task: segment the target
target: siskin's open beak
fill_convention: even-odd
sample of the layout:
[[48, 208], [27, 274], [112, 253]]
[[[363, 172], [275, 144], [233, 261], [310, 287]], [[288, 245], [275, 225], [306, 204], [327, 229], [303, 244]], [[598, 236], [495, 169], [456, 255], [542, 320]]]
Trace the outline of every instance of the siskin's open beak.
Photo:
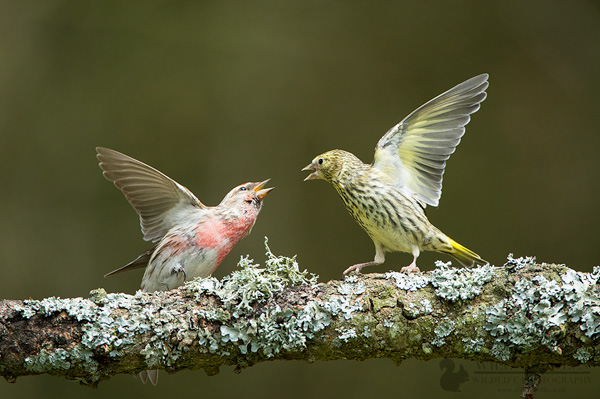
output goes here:
[[274, 187], [263, 189], [264, 185], [268, 182], [271, 180], [270, 179], [266, 179], [266, 180], [260, 183], [255, 187], [254, 187], [253, 191], [257, 193], [258, 198], [263, 199], [270, 191], [274, 189]]
[[314, 172], [310, 174], [303, 180], [305, 181], [319, 179], [321, 178], [319, 174], [318, 168], [316, 167], [314, 162], [312, 162], [312, 163], [303, 168], [302, 171], [312, 171]]

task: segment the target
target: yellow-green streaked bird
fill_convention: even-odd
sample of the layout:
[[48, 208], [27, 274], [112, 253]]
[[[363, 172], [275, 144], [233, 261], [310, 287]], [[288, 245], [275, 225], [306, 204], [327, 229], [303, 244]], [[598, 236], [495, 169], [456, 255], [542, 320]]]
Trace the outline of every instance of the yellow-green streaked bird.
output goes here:
[[344, 271], [344, 276], [352, 271], [359, 273], [366, 266], [379, 265], [385, 261], [385, 252], [403, 252], [412, 253], [414, 259], [410, 265], [402, 268], [403, 272], [419, 272], [416, 262], [421, 251], [431, 251], [450, 254], [465, 266], [487, 263], [479, 255], [454, 241], [430, 223], [425, 214], [426, 205], [437, 206], [441, 196], [442, 180], [446, 162], [459, 143], [472, 114], [477, 111], [485, 98], [488, 85], [488, 74], [482, 74], [460, 84], [422, 105], [393, 127], [380, 139], [375, 149], [374, 161], [368, 166], [351, 153], [341, 150], [332, 150], [317, 156], [303, 171], [309, 170], [313, 171], [305, 180], [323, 179], [331, 183], [342, 199], [348, 211], [373, 240], [376, 252], [373, 261], [353, 265]]

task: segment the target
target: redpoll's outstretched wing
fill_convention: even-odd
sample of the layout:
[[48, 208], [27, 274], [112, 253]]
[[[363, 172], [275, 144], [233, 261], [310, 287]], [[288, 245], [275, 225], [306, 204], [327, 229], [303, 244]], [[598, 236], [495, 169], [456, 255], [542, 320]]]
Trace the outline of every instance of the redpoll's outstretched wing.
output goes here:
[[166, 232], [180, 221], [175, 215], [181, 215], [181, 210], [185, 208], [206, 208], [203, 204], [186, 188], [159, 171], [146, 164], [112, 149], [97, 147], [97, 157], [104, 176], [111, 181], [123, 192], [127, 199], [139, 215], [141, 227], [145, 240], [156, 241], [162, 238]]
[[403, 193], [431, 206], [437, 206], [441, 196], [442, 180], [446, 162], [454, 151], [465, 131], [465, 127], [470, 120], [470, 115], [478, 110], [482, 101], [486, 98], [486, 93], [488, 74], [483, 74], [465, 81], [421, 106], [387, 132], [379, 141], [376, 148], [373, 167], [383, 171]]

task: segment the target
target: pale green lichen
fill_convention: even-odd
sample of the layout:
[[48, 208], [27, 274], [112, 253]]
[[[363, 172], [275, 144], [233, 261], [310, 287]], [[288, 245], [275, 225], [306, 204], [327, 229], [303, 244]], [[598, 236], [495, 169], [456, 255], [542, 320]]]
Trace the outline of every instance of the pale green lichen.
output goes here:
[[[486, 321], [484, 328], [495, 338], [509, 348], [518, 346], [520, 350], [527, 353], [543, 345], [554, 352], [562, 351], [558, 343], [565, 330], [568, 322], [579, 323], [580, 328], [587, 337], [594, 338], [600, 331], [600, 302], [597, 298], [596, 285], [600, 279], [600, 268], [596, 267], [591, 274], [578, 272], [566, 268], [559, 280], [549, 279], [541, 274], [528, 278], [524, 277], [514, 284], [510, 297], [486, 309]], [[515, 260], [509, 257], [509, 262], [515, 267], [533, 262], [533, 258], [519, 259]]]
[[372, 335], [371, 331], [369, 327], [370, 326], [364, 326], [362, 334], [362, 336], [366, 338], [370, 338]]
[[445, 338], [449, 336], [454, 330], [456, 323], [452, 320], [447, 318], [438, 324], [434, 330], [435, 337], [431, 343], [436, 346], [440, 347], [445, 344]]
[[352, 328], [344, 328], [342, 327], [335, 330], [339, 333], [338, 338], [340, 341], [347, 342], [351, 339], [353, 339], [357, 337], [356, 329]]
[[200, 352], [203, 353], [209, 353], [214, 354], [218, 352], [220, 348], [219, 341], [215, 338], [215, 334], [214, 334], [205, 328], [200, 328], [202, 329], [198, 329], [197, 335], [198, 343], [201, 347]]
[[481, 293], [483, 285], [490, 281], [495, 277], [494, 268], [489, 265], [479, 266], [475, 268], [463, 268], [457, 269], [449, 267], [450, 262], [445, 263], [438, 261], [436, 264], [437, 268], [431, 272], [430, 281], [435, 288], [436, 295], [452, 302], [472, 299]]
[[296, 254], [291, 258], [283, 256], [277, 256], [273, 254], [268, 245], [268, 239], [266, 236], [264, 242], [267, 257], [265, 264], [267, 272], [278, 276], [287, 282], [287, 286], [313, 285], [318, 283], [318, 276], [305, 270], [300, 272], [299, 266], [296, 260]]
[[511, 355], [510, 348], [504, 344], [499, 342], [496, 342], [492, 347], [491, 352], [492, 356], [496, 358], [501, 361], [507, 361], [510, 359]]
[[92, 359], [93, 353], [89, 350], [82, 349], [77, 347], [69, 349], [58, 348], [52, 351], [43, 349], [35, 356], [25, 358], [25, 367], [29, 372], [36, 373], [42, 373], [52, 369], [62, 369], [66, 370], [77, 364], [86, 369], [91, 373], [97, 371], [98, 363]]
[[507, 262], [503, 265], [506, 267], [516, 269], [521, 269], [527, 266], [535, 265], [536, 261], [536, 256], [531, 256], [515, 258], [513, 254], [509, 253], [507, 257]]
[[[322, 311], [315, 301], [311, 301], [299, 311], [288, 309], [282, 309], [278, 306], [266, 308], [259, 316], [252, 319], [242, 318], [226, 325], [222, 325], [220, 329], [220, 341], [216, 341], [220, 347], [225, 346], [230, 342], [235, 344], [240, 353], [245, 354], [250, 352], [262, 354], [271, 357], [281, 352], [295, 350], [305, 347], [307, 340], [313, 338], [315, 333], [325, 328], [331, 321], [330, 317]], [[223, 354], [227, 355], [231, 353], [227, 349]]]
[[[284, 352], [297, 350], [301, 348], [305, 348], [308, 335], [297, 322], [297, 318], [294, 312], [290, 309], [282, 310], [277, 306], [269, 312], [263, 313], [259, 316], [257, 326], [257, 336], [261, 338], [255, 340], [251, 348], [253, 352], [261, 352], [269, 358], [279, 353]], [[311, 334], [315, 331], [310, 331]]]
[[429, 343], [424, 343], [421, 345], [421, 349], [425, 355], [429, 355], [433, 353], [433, 349]]
[[352, 318], [354, 312], [363, 310], [362, 304], [357, 301], [353, 301], [349, 298], [345, 296], [342, 297], [338, 296], [331, 296], [324, 302], [320, 304], [323, 309], [333, 316], [341, 315], [347, 320]]
[[600, 331], [600, 301], [595, 293], [597, 284], [600, 279], [600, 266], [596, 266], [591, 274], [580, 273], [569, 269], [562, 275], [562, 292], [564, 292], [564, 298], [569, 305], [568, 314], [571, 321], [580, 323], [580, 327], [587, 337], [594, 338]]
[[407, 318], [414, 319], [423, 316], [431, 314], [433, 311], [433, 307], [431, 302], [427, 298], [423, 298], [418, 301], [413, 300], [406, 305], [404, 305], [403, 313]]
[[[43, 349], [35, 356], [31, 356], [25, 359], [25, 367], [28, 371], [36, 373], [41, 373], [48, 370], [67, 369], [74, 365], [78, 365], [90, 371], [90, 380], [99, 379], [92, 374], [98, 369], [98, 363], [93, 359], [92, 346], [88, 346], [84, 341], [82, 345], [68, 348], [57, 348], [53, 350]], [[47, 317], [58, 314], [63, 312], [79, 321], [91, 321], [97, 318], [97, 307], [95, 303], [87, 299], [80, 298], [64, 299], [54, 297], [50, 297], [39, 301], [31, 300], [25, 300], [21, 306], [15, 307], [15, 310], [19, 311], [23, 317], [30, 318], [36, 315], [41, 315]], [[88, 326], [92, 323], [85, 323], [84, 327]], [[85, 331], [82, 340], [86, 337]]]
[[47, 364], [52, 364], [56, 368], [68, 370], [71, 366], [69, 359], [70, 355], [66, 350], [59, 348], [54, 351], [49, 352], [43, 348], [38, 355], [34, 357], [29, 357], [25, 359], [25, 368], [32, 372], [43, 372]]
[[49, 297], [39, 301], [33, 300], [24, 300], [22, 306], [20, 305], [15, 306], [15, 310], [19, 311], [24, 318], [29, 318], [37, 314], [45, 316], [49, 316], [55, 313], [65, 312], [70, 316], [75, 317], [78, 321], [89, 320], [94, 317], [96, 305], [91, 300], [80, 298], [74, 298], [62, 299], [58, 297]]
[[305, 270], [300, 272], [295, 256], [291, 258], [273, 255], [268, 245], [268, 240], [265, 236], [265, 244], [267, 260], [265, 262], [265, 268], [261, 269], [259, 264], [254, 264], [252, 260], [247, 256], [241, 258], [238, 264], [241, 270], [236, 270], [222, 280], [218, 294], [226, 302], [236, 302], [241, 309], [250, 310], [250, 303], [263, 303], [272, 298], [273, 294], [282, 291], [287, 287], [302, 285], [311, 285], [316, 284], [318, 276], [310, 274]]
[[324, 309], [319, 302], [315, 300], [311, 300], [303, 307], [298, 311], [297, 318], [299, 328], [300, 328], [307, 333], [308, 338], [313, 338], [315, 332], [321, 331], [331, 323], [331, 315], [327, 312]]
[[578, 349], [573, 356], [573, 357], [581, 363], [585, 363], [589, 361], [593, 358], [593, 354], [591, 350], [587, 348], [583, 347], [579, 348]]
[[481, 338], [472, 339], [470, 338], [464, 338], [462, 339], [464, 350], [465, 348], [465, 352], [470, 353], [477, 353], [481, 351], [485, 344], [485, 341]]
[[389, 272], [385, 273], [385, 279], [392, 279], [396, 287], [403, 290], [411, 291], [415, 291], [419, 289], [424, 288], [429, 283], [429, 279], [425, 276], [416, 273], [412, 273], [408, 274], [399, 272]]
[[362, 282], [352, 283], [344, 282], [338, 286], [338, 292], [342, 295], [359, 295], [363, 294], [366, 290], [365, 284]]
[[354, 313], [363, 310], [363, 306], [359, 299], [359, 298], [366, 290], [365, 282], [360, 282], [356, 276], [348, 276], [341, 284], [337, 286], [337, 291], [340, 295], [336, 295], [330, 296], [327, 300], [319, 302], [319, 305], [325, 312], [334, 317], [341, 316], [348, 320], [353, 318]]
[[[288, 287], [302, 285], [315, 285], [318, 277], [305, 271], [300, 272], [295, 257], [291, 258], [273, 255], [265, 238], [266, 254], [267, 258], [264, 269], [247, 257], [242, 257], [238, 265], [241, 269], [235, 271], [220, 282], [214, 278], [198, 279], [183, 288], [194, 295], [209, 293], [220, 298], [225, 306], [221, 314], [203, 315], [198, 316], [210, 316], [212, 320], [221, 322], [220, 333], [210, 335], [203, 331], [198, 332], [199, 343], [207, 345], [212, 353], [229, 356], [235, 348], [242, 354], [257, 353], [270, 357], [282, 352], [296, 350], [305, 347], [307, 340], [313, 338], [315, 333], [325, 328], [331, 323], [332, 317], [341, 314], [347, 315], [357, 307], [350, 304], [347, 298], [337, 302], [323, 303], [313, 300], [298, 309], [283, 309], [268, 302], [273, 296]], [[352, 288], [352, 293], [360, 293], [360, 286]], [[257, 303], [262, 306], [256, 308]]]
[[394, 321], [387, 319], [386, 318], [383, 322], [383, 326], [389, 328], [394, 328], [395, 326], [395, 325]]
[[[238, 265], [241, 269], [235, 271], [220, 282], [214, 278], [198, 279], [183, 288], [194, 295], [209, 293], [220, 298], [225, 306], [223, 310], [215, 311], [211, 314], [198, 314], [199, 317], [221, 322], [220, 334], [209, 334], [204, 331], [198, 331], [198, 338], [201, 344], [208, 345], [209, 352], [227, 356], [231, 355], [233, 349], [237, 349], [241, 354], [260, 353], [269, 357], [285, 351], [295, 350], [305, 346], [307, 340], [331, 323], [331, 316], [319, 302], [311, 301], [298, 310], [294, 309], [281, 309], [278, 305], [272, 306], [267, 303], [273, 296], [288, 287], [302, 285], [312, 285], [316, 283], [317, 277], [305, 271], [300, 272], [295, 257], [290, 258], [273, 255], [265, 239], [267, 260], [263, 269], [248, 257], [242, 257]], [[255, 304], [264, 305], [256, 310]]]
[[431, 314], [433, 311], [433, 307], [431, 301], [430, 301], [426, 298], [424, 298], [419, 302], [421, 306], [422, 314], [427, 315], [427, 314]]
[[446, 319], [439, 323], [437, 326], [434, 330], [434, 332], [438, 337], [443, 338], [449, 336], [450, 334], [454, 329], [456, 324], [453, 320], [446, 318]]
[[[198, 309], [190, 305], [191, 317], [181, 317], [162, 305], [163, 293], [145, 293], [138, 291], [134, 296], [123, 294], [108, 294], [102, 289], [92, 291], [89, 299], [78, 298], [72, 299], [49, 298], [39, 301], [30, 300], [15, 308], [23, 317], [30, 318], [37, 314], [47, 316], [63, 312], [83, 323], [81, 329], [83, 333], [79, 347], [45, 350], [27, 359], [26, 365], [30, 371], [37, 372], [83, 364], [91, 373], [85, 378], [90, 381], [97, 381], [103, 377], [93, 374], [97, 369], [97, 364], [93, 359], [93, 351], [100, 347], [114, 358], [125, 355], [128, 346], [140, 341], [139, 334], [147, 334], [145, 345], [141, 352], [148, 367], [170, 366], [181, 356], [195, 340], [206, 348], [207, 352], [228, 356], [234, 343], [241, 353], [260, 351], [268, 356], [305, 346], [308, 339], [331, 323], [333, 313], [347, 314], [360, 306], [346, 304], [347, 299], [339, 304], [333, 302], [324, 307], [318, 301], [311, 301], [298, 309], [282, 309], [278, 306], [263, 306], [274, 295], [288, 287], [307, 284], [316, 284], [317, 276], [299, 270], [295, 257], [290, 258], [273, 255], [265, 240], [267, 259], [262, 269], [247, 257], [241, 259], [237, 270], [221, 282], [213, 278], [195, 281], [182, 288], [182, 292], [195, 299], [203, 293], [217, 296], [225, 305], [223, 309]], [[199, 323], [201, 319], [222, 323], [220, 334], [200, 327]], [[361, 287], [356, 286], [353, 293], [360, 293]], [[254, 306], [258, 304], [262, 306], [257, 311]]]
[[19, 312], [22, 317], [26, 319], [28, 319], [36, 315], [37, 313], [38, 308], [37, 306], [37, 302], [33, 300], [25, 300], [24, 302], [23, 300], [23, 305], [17, 304], [13, 307], [14, 310]]
[[[370, 338], [382, 325], [358, 325], [351, 328], [337, 327], [336, 318], [348, 320], [363, 310], [363, 295], [368, 287], [356, 276], [350, 276], [336, 286], [337, 294], [327, 296], [323, 299], [311, 299], [300, 305], [282, 308], [272, 299], [288, 287], [317, 284], [317, 277], [299, 269], [295, 259], [273, 255], [265, 240], [267, 260], [263, 269], [247, 256], [240, 259], [239, 269], [221, 281], [214, 278], [197, 279], [181, 288], [182, 294], [189, 299], [188, 316], [183, 317], [162, 304], [169, 293], [106, 294], [102, 289], [92, 291], [90, 299], [71, 299], [50, 298], [40, 301], [26, 301], [16, 309], [25, 317], [63, 312], [83, 322], [80, 347], [45, 350], [27, 359], [26, 365], [31, 371], [39, 372], [81, 364], [91, 371], [85, 380], [98, 381], [103, 375], [95, 375], [99, 365], [93, 360], [93, 351], [100, 347], [113, 358], [124, 356], [129, 346], [140, 342], [139, 334], [145, 334], [143, 352], [147, 368], [173, 365], [194, 344], [201, 345], [199, 352], [228, 356], [259, 354], [269, 357], [285, 352], [302, 350], [320, 332], [332, 325], [336, 334], [331, 341], [337, 346], [350, 343], [360, 337]], [[541, 274], [515, 283], [509, 298], [480, 312], [486, 320], [485, 329], [478, 336], [460, 339], [466, 353], [486, 351], [501, 361], [508, 361], [512, 348], [522, 344], [526, 351], [544, 345], [556, 351], [557, 335], [567, 322], [579, 323], [584, 336], [595, 339], [600, 330], [600, 304], [592, 293], [600, 277], [600, 267], [590, 275], [567, 270], [557, 279], [548, 279]], [[495, 276], [494, 269], [488, 265], [472, 269], [453, 269], [442, 263], [429, 277], [389, 272], [385, 277], [394, 282], [381, 289], [381, 296], [373, 299], [373, 308], [396, 307], [398, 299], [394, 290], [418, 291], [431, 282], [438, 297], [451, 302], [469, 300], [480, 294], [484, 285]], [[423, 338], [417, 329], [406, 331], [399, 323], [401, 316], [392, 313], [384, 317], [382, 324], [391, 340], [403, 334], [410, 342], [422, 343]], [[435, 339], [420, 346], [425, 354], [434, 353], [431, 344], [441, 348], [457, 329], [456, 321], [446, 318], [434, 328]], [[403, 310], [404, 314], [414, 318], [431, 314], [434, 309], [430, 300], [424, 297], [428, 290], [415, 293]], [[196, 308], [193, 299], [204, 301], [209, 297], [216, 298], [223, 308]], [[594, 356], [592, 352], [581, 348], [572, 355], [583, 364]], [[489, 333], [498, 341], [490, 349], [485, 347], [482, 335]], [[510, 267], [523, 267], [533, 260], [509, 259]], [[212, 329], [201, 327], [210, 321]]]

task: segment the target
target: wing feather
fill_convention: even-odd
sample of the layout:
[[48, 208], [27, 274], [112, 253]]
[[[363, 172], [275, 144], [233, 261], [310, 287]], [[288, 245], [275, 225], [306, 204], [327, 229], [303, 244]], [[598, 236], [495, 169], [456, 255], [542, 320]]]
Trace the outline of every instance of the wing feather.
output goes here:
[[97, 157], [104, 176], [115, 184], [124, 194], [126, 198], [139, 215], [141, 228], [145, 240], [157, 242], [178, 222], [176, 216], [182, 208], [207, 208], [190, 191], [161, 172], [144, 163], [112, 149], [96, 147]]
[[373, 167], [384, 172], [399, 190], [427, 205], [438, 206], [441, 195], [443, 175], [447, 161], [458, 145], [470, 120], [470, 115], [479, 110], [481, 102], [485, 100], [489, 75], [483, 73], [460, 84], [431, 100], [415, 110], [399, 123], [390, 129], [379, 141], [376, 147]]

